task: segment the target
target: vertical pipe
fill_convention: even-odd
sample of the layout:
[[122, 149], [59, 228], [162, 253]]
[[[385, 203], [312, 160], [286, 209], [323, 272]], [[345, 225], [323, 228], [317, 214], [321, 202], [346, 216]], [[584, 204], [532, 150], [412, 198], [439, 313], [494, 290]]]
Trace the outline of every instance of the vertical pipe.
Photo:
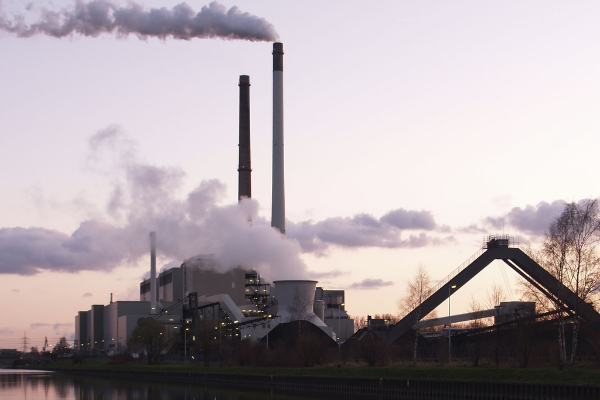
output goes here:
[[272, 190], [272, 211], [271, 226], [279, 229], [281, 233], [285, 235], [285, 201], [284, 178], [284, 136], [283, 113], [283, 44], [276, 41], [273, 45], [273, 157]]
[[238, 200], [245, 198], [251, 198], [251, 160], [250, 137], [250, 97], [249, 92], [250, 88], [249, 75], [241, 75], [239, 79], [239, 86], [240, 90], [239, 95], [239, 154], [238, 177]]
[[150, 282], [151, 286], [150, 301], [151, 307], [150, 314], [156, 314], [157, 302], [156, 269], [156, 236], [155, 232], [150, 232], [151, 257], [151, 265]]

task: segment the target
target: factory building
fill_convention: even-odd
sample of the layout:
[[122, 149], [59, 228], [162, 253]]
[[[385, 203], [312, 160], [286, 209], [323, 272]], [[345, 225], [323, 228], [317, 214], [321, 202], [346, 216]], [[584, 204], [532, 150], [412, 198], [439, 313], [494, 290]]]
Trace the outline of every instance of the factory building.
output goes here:
[[[89, 311], [80, 311], [76, 317], [76, 342], [82, 351], [105, 351], [112, 354], [125, 350], [128, 338], [141, 317], [152, 317], [170, 326], [173, 331], [197, 322], [212, 319], [225, 327], [231, 339], [260, 339], [278, 324], [298, 320], [308, 320], [341, 343], [353, 334], [353, 321], [345, 311], [344, 291], [316, 288], [317, 281], [309, 280], [299, 281], [283, 280], [274, 282], [275, 287], [262, 280], [257, 272], [239, 267], [225, 271], [213, 255], [198, 255], [185, 260], [180, 267], [165, 270], [156, 275], [156, 233], [150, 232], [150, 278], [140, 282], [140, 301], [112, 301], [107, 305], [93, 305]], [[285, 236], [284, 144], [283, 91], [283, 43], [273, 43], [273, 122], [272, 197], [271, 226]], [[238, 193], [238, 200], [251, 197], [250, 121], [250, 80], [248, 75], [241, 75], [240, 79]]]

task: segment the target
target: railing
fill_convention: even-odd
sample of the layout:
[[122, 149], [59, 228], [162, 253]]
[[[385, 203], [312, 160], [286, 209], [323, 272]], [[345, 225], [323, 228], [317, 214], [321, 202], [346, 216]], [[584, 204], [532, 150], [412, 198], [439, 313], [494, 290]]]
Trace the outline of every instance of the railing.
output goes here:
[[442, 280], [433, 288], [431, 294], [436, 292], [476, 259], [484, 253], [488, 248], [488, 244], [490, 241], [494, 241], [498, 243], [504, 244], [508, 247], [515, 247], [519, 248], [523, 250], [524, 246], [522, 246], [518, 243], [514, 242], [514, 237], [507, 235], [488, 235], [483, 238], [483, 244], [481, 248], [467, 260], [454, 270], [447, 276]]
[[442, 280], [433, 288], [431, 294], [436, 292], [453, 278], [482, 254], [487, 250], [485, 248], [481, 248], [467, 260], [460, 265], [459, 267], [454, 270], [447, 276]]

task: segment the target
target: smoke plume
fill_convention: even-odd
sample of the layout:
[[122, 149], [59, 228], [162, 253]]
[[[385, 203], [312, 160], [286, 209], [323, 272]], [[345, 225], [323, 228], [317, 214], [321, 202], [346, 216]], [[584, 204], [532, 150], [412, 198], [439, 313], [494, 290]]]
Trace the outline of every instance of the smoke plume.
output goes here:
[[127, 7], [121, 7], [108, 0], [95, 0], [88, 2], [76, 0], [73, 8], [56, 11], [42, 9], [40, 18], [35, 22], [27, 24], [25, 16], [16, 14], [9, 17], [4, 13], [0, 1], [0, 30], [25, 38], [40, 34], [60, 38], [76, 34], [86, 36], [96, 37], [102, 34], [115, 34], [120, 37], [126, 37], [131, 33], [141, 38], [156, 37], [162, 39], [172, 38], [186, 40], [197, 38], [218, 38], [230, 40], [275, 41], [279, 38], [272, 24], [264, 19], [239, 10], [236, 6], [229, 9], [216, 2], [212, 2], [196, 13], [186, 2], [179, 4], [170, 9], [164, 7], [147, 10], [141, 5], [130, 1]]
[[[180, 265], [186, 259], [202, 254], [214, 254], [218, 270], [225, 271], [238, 266], [255, 269], [267, 279], [306, 279], [310, 276], [301, 257], [301, 252], [311, 252], [320, 255], [332, 247], [343, 248], [379, 247], [393, 248], [406, 247], [412, 248], [443, 243], [453, 239], [432, 237], [424, 232], [413, 233], [403, 240], [400, 236], [404, 229], [429, 231], [439, 228], [428, 211], [394, 210], [378, 219], [367, 214], [361, 214], [351, 218], [331, 218], [318, 222], [289, 223], [288, 237], [284, 240], [281, 235], [265, 218], [258, 216], [259, 205], [254, 198], [230, 205], [219, 205], [225, 194], [225, 186], [217, 180], [204, 181], [182, 196], [185, 174], [180, 168], [154, 166], [138, 160], [135, 144], [117, 126], [109, 126], [89, 139], [88, 168], [109, 179], [112, 186], [105, 205], [105, 218], [84, 220], [72, 234], [39, 227], [22, 227], [0, 228], [0, 274], [34, 275], [42, 271], [75, 272], [87, 270], [110, 271], [118, 266], [135, 265], [149, 254], [148, 232], [157, 231], [157, 252], [162, 262], [170, 266]], [[340, 271], [334, 271], [321, 276], [336, 276]], [[248, 222], [248, 216], [252, 216], [252, 227]]]

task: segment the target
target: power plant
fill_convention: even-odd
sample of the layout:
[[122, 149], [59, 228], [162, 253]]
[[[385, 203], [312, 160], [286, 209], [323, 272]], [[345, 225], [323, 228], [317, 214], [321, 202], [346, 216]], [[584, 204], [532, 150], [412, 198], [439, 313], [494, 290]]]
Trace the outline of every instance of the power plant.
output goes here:
[[[168, 326], [172, 334], [210, 321], [211, 326], [218, 326], [227, 340], [260, 340], [280, 324], [299, 320], [312, 322], [333, 341], [340, 343], [354, 334], [354, 323], [345, 310], [344, 290], [327, 290], [317, 286], [317, 280], [281, 280], [273, 282], [274, 288], [255, 271], [247, 269], [243, 266], [223, 272], [213, 255], [198, 255], [185, 260], [181, 266], [163, 271], [156, 276], [157, 232], [150, 232], [150, 277], [140, 283], [140, 301], [112, 301], [107, 305], [93, 305], [89, 311], [80, 311], [76, 317], [76, 347], [81, 351], [113, 354], [121, 352], [127, 348], [127, 341], [140, 318], [153, 318]], [[273, 118], [272, 201], [271, 227], [279, 231], [285, 240], [284, 138], [283, 107], [283, 43], [273, 43]], [[239, 75], [239, 136], [238, 201], [251, 197], [250, 80], [249, 75]]]
[[[201, 254], [188, 258], [178, 267], [156, 273], [156, 257], [160, 247], [160, 233], [150, 232], [150, 277], [140, 282], [140, 301], [112, 301], [107, 305], [92, 305], [90, 311], [80, 311], [75, 318], [77, 349], [85, 353], [100, 352], [115, 354], [129, 349], [128, 339], [142, 318], [152, 318], [167, 326], [173, 335], [183, 338], [178, 350], [187, 357], [189, 344], [196, 343], [196, 337], [218, 338], [229, 343], [247, 340], [265, 342], [266, 348], [278, 337], [290, 335], [290, 328], [295, 322], [296, 337], [300, 339], [303, 325], [330, 345], [336, 346], [341, 360], [341, 344], [346, 343], [364, 354], [376, 354], [383, 344], [398, 343], [411, 335], [415, 358], [420, 329], [439, 328], [420, 337], [448, 337], [448, 360], [452, 360], [452, 341], [467, 352], [473, 341], [488, 335], [489, 341], [498, 340], [500, 328], [508, 331], [522, 328], [527, 321], [536, 323], [535, 302], [503, 302], [492, 309], [451, 316], [424, 320], [427, 315], [451, 297], [452, 293], [459, 289], [495, 260], [503, 261], [527, 282], [558, 306], [554, 313], [575, 311], [582, 321], [600, 324], [600, 315], [591, 304], [586, 303], [513, 243], [508, 235], [488, 236], [477, 254], [439, 283], [419, 305], [394, 324], [386, 319], [368, 317], [367, 326], [354, 333], [354, 322], [345, 311], [345, 290], [331, 290], [318, 287], [315, 279], [296, 280], [284, 279], [268, 282], [256, 271], [241, 265], [225, 271], [213, 254]], [[286, 240], [284, 174], [283, 43], [273, 43], [273, 121], [272, 198], [271, 228], [277, 230], [282, 240]], [[249, 75], [239, 75], [239, 135], [238, 202], [251, 197], [250, 80]], [[494, 324], [483, 328], [457, 330], [453, 323], [494, 317]], [[439, 343], [430, 347], [439, 349]]]

